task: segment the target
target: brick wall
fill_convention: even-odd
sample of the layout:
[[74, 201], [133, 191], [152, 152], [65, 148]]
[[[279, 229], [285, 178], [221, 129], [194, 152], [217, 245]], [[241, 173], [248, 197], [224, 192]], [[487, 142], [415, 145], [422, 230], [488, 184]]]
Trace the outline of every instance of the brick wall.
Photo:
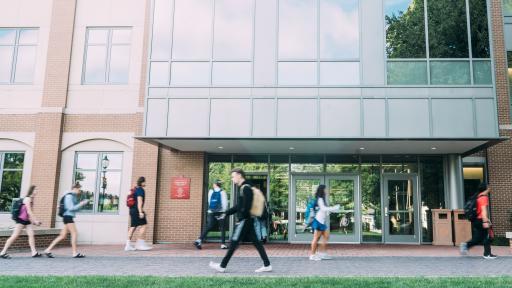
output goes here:
[[[190, 242], [194, 240], [199, 236], [201, 228], [203, 193], [204, 153], [198, 152], [176, 152], [169, 149], [161, 148], [160, 154], [158, 190], [157, 213], [157, 224], [155, 236], [155, 241], [166, 242]], [[191, 182], [190, 199], [170, 199], [170, 193], [171, 177], [182, 176], [191, 178]]]
[[[40, 251], [47, 248], [51, 243], [58, 235], [35, 235], [36, 246]], [[13, 244], [8, 251], [15, 250], [25, 250], [29, 251], [30, 247], [28, 241], [28, 237], [25, 235], [21, 235]], [[70, 246], [70, 235], [68, 234], [67, 238], [59, 243], [56, 247], [66, 247]], [[4, 246], [6, 241], [10, 236], [0, 236], [0, 247]]]

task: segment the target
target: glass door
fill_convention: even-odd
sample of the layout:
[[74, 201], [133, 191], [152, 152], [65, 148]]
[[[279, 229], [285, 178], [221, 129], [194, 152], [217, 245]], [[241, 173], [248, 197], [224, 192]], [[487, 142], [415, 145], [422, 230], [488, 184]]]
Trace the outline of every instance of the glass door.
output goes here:
[[415, 242], [419, 243], [418, 215], [417, 202], [418, 196], [417, 187], [417, 175], [389, 175], [384, 177], [384, 216], [385, 238], [385, 242], [390, 243], [411, 243]]
[[324, 183], [324, 176], [304, 176], [292, 176], [292, 192], [290, 196], [290, 200], [289, 228], [290, 232], [289, 235], [289, 242], [308, 242], [312, 240], [312, 230], [306, 226], [307, 219], [305, 219], [306, 209], [309, 200], [313, 198], [318, 186]]

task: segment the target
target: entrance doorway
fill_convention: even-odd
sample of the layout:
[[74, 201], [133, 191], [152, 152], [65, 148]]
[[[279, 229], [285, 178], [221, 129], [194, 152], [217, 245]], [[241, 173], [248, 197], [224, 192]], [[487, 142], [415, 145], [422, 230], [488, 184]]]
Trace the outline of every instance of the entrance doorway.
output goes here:
[[359, 177], [356, 175], [292, 175], [292, 193], [290, 193], [290, 208], [289, 227], [290, 233], [289, 241], [293, 243], [310, 242], [312, 239], [312, 232], [310, 227], [307, 227], [306, 208], [309, 201], [313, 198], [318, 186], [324, 184], [329, 192], [327, 199], [329, 205], [332, 206], [338, 204], [342, 207], [340, 213], [331, 213], [326, 222], [329, 227], [331, 233], [330, 242], [345, 243], [360, 243], [360, 208]]
[[417, 176], [414, 174], [406, 175], [384, 175], [384, 182], [383, 204], [384, 210], [384, 239], [386, 243], [420, 243], [419, 230], [419, 212], [417, 181]]

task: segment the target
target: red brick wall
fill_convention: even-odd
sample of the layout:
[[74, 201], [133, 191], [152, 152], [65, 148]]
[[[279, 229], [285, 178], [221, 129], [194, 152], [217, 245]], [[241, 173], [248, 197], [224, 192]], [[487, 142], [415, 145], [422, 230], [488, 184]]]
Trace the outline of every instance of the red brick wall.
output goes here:
[[[51, 243], [58, 235], [35, 235], [36, 247], [41, 250], [47, 248]], [[9, 249], [9, 251], [14, 250], [29, 250], [30, 248], [28, 241], [28, 236], [22, 235], [15, 241]], [[70, 237], [69, 233], [67, 238], [59, 243], [58, 247], [70, 246]], [[4, 246], [6, 241], [10, 236], [0, 236], [0, 247]]]

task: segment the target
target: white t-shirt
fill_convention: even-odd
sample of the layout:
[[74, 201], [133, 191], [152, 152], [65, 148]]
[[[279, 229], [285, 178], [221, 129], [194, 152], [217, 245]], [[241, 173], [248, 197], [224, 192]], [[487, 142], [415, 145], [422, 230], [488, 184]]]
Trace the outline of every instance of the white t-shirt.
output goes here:
[[323, 198], [318, 198], [317, 203], [318, 207], [318, 211], [316, 212], [315, 219], [322, 224], [325, 224], [326, 219], [328, 215], [328, 213], [333, 212], [338, 212], [340, 209], [340, 205], [331, 206], [331, 207], [326, 206]]

